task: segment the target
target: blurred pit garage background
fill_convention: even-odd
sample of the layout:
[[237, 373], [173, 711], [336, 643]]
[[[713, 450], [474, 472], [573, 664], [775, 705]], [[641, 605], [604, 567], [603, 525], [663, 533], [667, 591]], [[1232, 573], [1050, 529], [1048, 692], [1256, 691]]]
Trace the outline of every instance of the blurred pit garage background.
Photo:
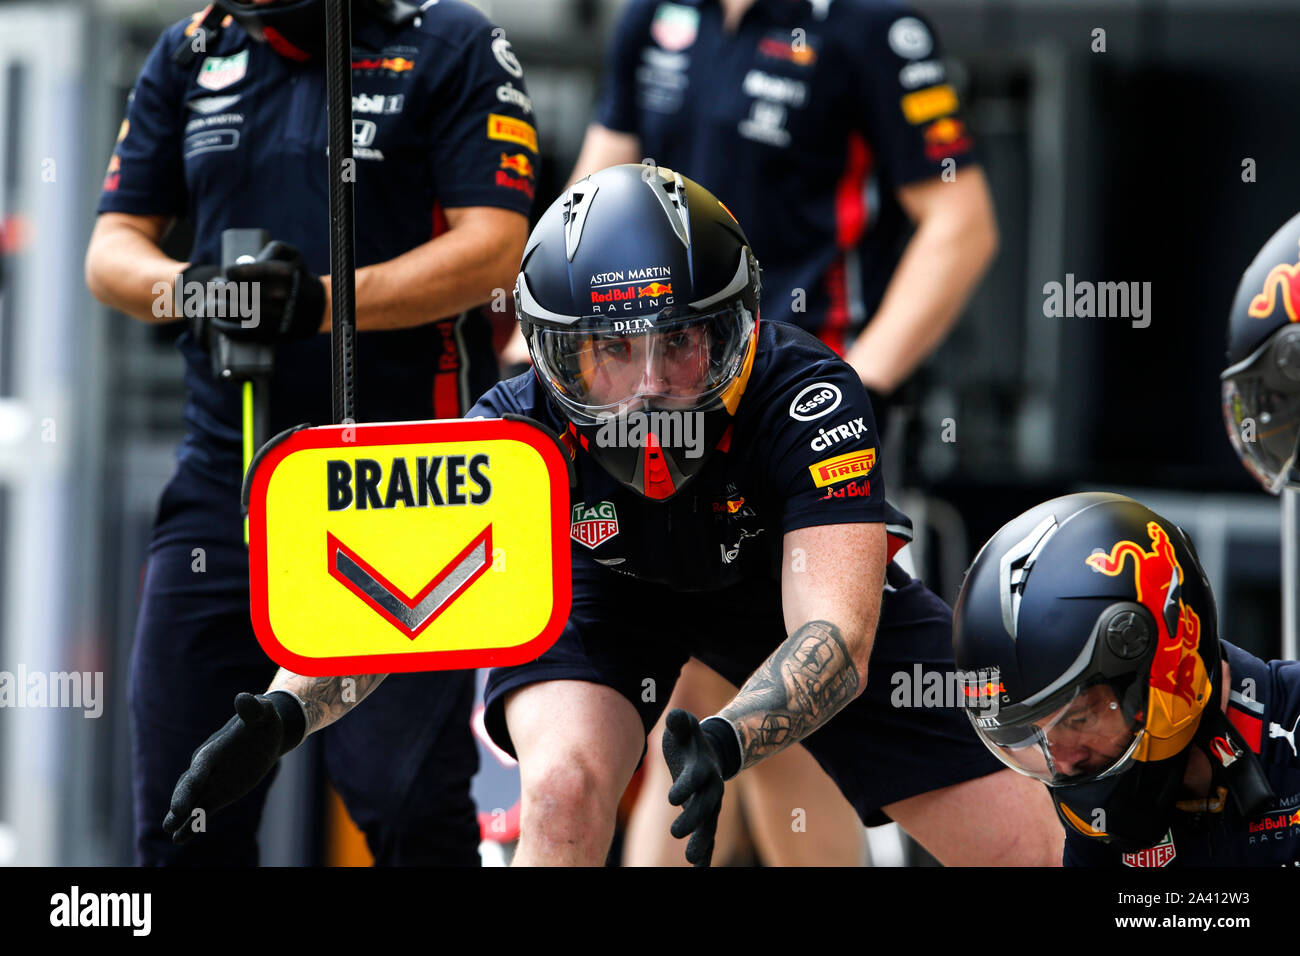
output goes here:
[[[937, 27], [992, 185], [1002, 237], [1000, 257], [953, 335], [901, 396], [906, 420], [885, 452], [891, 491], [919, 527], [911, 558], [931, 586], [951, 602], [976, 547], [1010, 516], [1050, 496], [1090, 487], [1124, 491], [1180, 523], [1193, 536], [1219, 598], [1221, 632], [1260, 657], [1280, 654], [1279, 507], [1250, 481], [1228, 447], [1217, 401], [1227, 309], [1241, 272], [1264, 240], [1299, 208], [1300, 8], [1293, 0], [916, 0]], [[96, 304], [84, 287], [81, 268], [103, 174], [134, 76], [162, 28], [201, 6], [196, 0], [0, 1], [0, 670], [103, 672], [102, 715], [93, 720], [72, 709], [0, 708], [0, 864], [127, 864], [132, 861], [130, 772], [125, 681], [147, 532], [181, 434], [182, 363], [172, 344], [178, 328], [145, 326]], [[550, 204], [573, 164], [599, 88], [605, 40], [623, 0], [494, 0], [480, 5], [505, 28], [526, 73], [544, 153], [535, 212]], [[285, 764], [263, 821], [263, 861], [277, 864], [356, 860], [355, 840], [334, 817], [309, 746]], [[1069, 273], [1085, 280], [1151, 282], [1151, 326], [1137, 330], [1125, 319], [1045, 318], [1042, 286]], [[875, 845], [878, 864], [899, 861], [889, 844]], [[1091, 51], [1092, 30], [1106, 29], [1106, 53]], [[182, 229], [170, 239], [183, 259], [189, 243]], [[1242, 179], [1247, 159], [1254, 161], [1254, 182]]]

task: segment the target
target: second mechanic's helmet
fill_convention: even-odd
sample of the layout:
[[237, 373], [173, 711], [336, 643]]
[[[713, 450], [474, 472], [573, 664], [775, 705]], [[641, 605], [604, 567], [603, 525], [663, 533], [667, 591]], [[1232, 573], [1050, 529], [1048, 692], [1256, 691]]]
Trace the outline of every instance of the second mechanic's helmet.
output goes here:
[[660, 500], [673, 496], [698, 473], [727, 432], [749, 377], [756, 349], [759, 312], [759, 267], [740, 225], [716, 197], [691, 180], [663, 167], [630, 164], [606, 168], [574, 184], [546, 210], [528, 239], [515, 289], [515, 306], [539, 382], [567, 422], [572, 438], [618, 481], [645, 497]]
[[1269, 239], [1243, 275], [1232, 304], [1228, 332], [1227, 367], [1221, 375], [1223, 410], [1230, 441], [1244, 466], [1269, 491], [1276, 494], [1288, 485], [1300, 487], [1297, 447], [1300, 442], [1300, 215], [1296, 215]]
[[1086, 836], [1132, 848], [1149, 846], [1164, 837], [1201, 718], [1221, 680], [1215, 599], [1194, 550], [1181, 529], [1127, 496], [1086, 492], [1042, 503], [1008, 523], [983, 547], [969, 569], [954, 610], [954, 653], [958, 671], [991, 672], [1000, 697], [995, 710], [967, 711], [979, 737], [1008, 767], [1046, 783], [1065, 826]]

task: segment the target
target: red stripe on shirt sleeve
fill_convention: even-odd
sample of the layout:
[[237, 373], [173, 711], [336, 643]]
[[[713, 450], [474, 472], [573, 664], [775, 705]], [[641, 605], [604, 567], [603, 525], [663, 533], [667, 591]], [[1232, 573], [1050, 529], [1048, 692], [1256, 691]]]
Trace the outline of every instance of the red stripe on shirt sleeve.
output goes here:
[[1230, 705], [1227, 710], [1227, 718], [1240, 734], [1253, 752], [1259, 754], [1261, 750], [1262, 732], [1262, 720], [1248, 713]]

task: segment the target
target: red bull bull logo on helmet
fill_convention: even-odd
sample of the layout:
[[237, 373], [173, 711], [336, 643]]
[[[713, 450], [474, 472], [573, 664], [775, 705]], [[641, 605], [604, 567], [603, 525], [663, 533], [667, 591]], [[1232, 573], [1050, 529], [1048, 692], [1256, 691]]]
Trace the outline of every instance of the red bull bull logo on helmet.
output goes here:
[[639, 287], [637, 292], [638, 298], [649, 297], [659, 297], [659, 296], [672, 293], [672, 287], [670, 283], [653, 282], [646, 286]]
[[1255, 318], [1267, 318], [1273, 315], [1279, 297], [1290, 322], [1300, 321], [1300, 260], [1293, 264], [1282, 263], [1272, 267], [1265, 278], [1263, 290], [1253, 297], [1248, 307], [1248, 314]]
[[1137, 600], [1150, 611], [1157, 628], [1157, 646], [1150, 670], [1146, 730], [1147, 734], [1135, 755], [1140, 760], [1161, 760], [1181, 750], [1197, 725], [1210, 688], [1206, 667], [1199, 653], [1201, 626], [1199, 614], [1182, 601], [1181, 590], [1184, 574], [1169, 535], [1158, 522], [1146, 523], [1151, 545], [1149, 552], [1136, 542], [1126, 540], [1116, 543], [1109, 552], [1099, 551], [1088, 556], [1085, 563], [1098, 572], [1114, 577], [1121, 574], [1131, 556]]

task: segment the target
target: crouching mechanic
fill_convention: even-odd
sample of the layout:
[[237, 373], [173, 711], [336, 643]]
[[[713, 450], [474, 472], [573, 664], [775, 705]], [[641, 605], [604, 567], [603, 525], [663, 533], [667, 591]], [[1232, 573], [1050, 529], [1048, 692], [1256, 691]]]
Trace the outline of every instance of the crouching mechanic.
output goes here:
[[[707, 864], [724, 780], [801, 739], [869, 825], [895, 820], [944, 863], [1059, 864], [1061, 836], [1042, 788], [1006, 770], [983, 749], [956, 707], [902, 708], [890, 704], [890, 673], [914, 667], [951, 670], [951, 613], [944, 603], [888, 560], [909, 527], [885, 502], [870, 406], [857, 373], [809, 334], [784, 323], [759, 324], [759, 270], [740, 225], [711, 193], [668, 169], [629, 165], [606, 169], [574, 184], [541, 218], [526, 248], [514, 298], [536, 369], [492, 388], [471, 415], [526, 415], [560, 433], [574, 461], [572, 614], [556, 644], [531, 663], [492, 671], [485, 692], [487, 728], [496, 742], [519, 759], [522, 792], [519, 864], [602, 864], [611, 846], [618, 803], [684, 662], [693, 655], [742, 689], [719, 714], [702, 721], [682, 710], [670, 713], [663, 748], [675, 782], [669, 800], [685, 808], [672, 828], [676, 837], [693, 831], [687, 858]], [[299, 695], [307, 707], [305, 723], [282, 694], [261, 699], [262, 751], [283, 745], [344, 711], [334, 684], [281, 673], [272, 687]], [[240, 769], [219, 740], [178, 785], [172, 821], [182, 820]], [[260, 733], [235, 725], [227, 735], [241, 746]]]
[[1191, 543], [1177, 526], [1133, 500], [1119, 495], [1090, 493], [1066, 496], [1041, 504], [1008, 523], [982, 548], [967, 574], [955, 608], [954, 647], [958, 668], [986, 675], [997, 688], [998, 706], [970, 719], [988, 748], [1014, 770], [1046, 783], [1066, 831], [1064, 860], [1068, 866], [1269, 865], [1300, 861], [1300, 766], [1294, 735], [1300, 711], [1300, 662], [1261, 660], [1218, 638], [1215, 600]]
[[[911, 529], [885, 502], [872, 411], [857, 373], [812, 336], [786, 323], [759, 323], [759, 270], [741, 226], [711, 193], [668, 169], [625, 164], [578, 181], [544, 214], [529, 239], [516, 287], [516, 310], [537, 371], [495, 386], [475, 407], [483, 415], [522, 414], [561, 432], [574, 454], [573, 603], [569, 622], [555, 645], [533, 662], [491, 671], [485, 695], [487, 728], [497, 743], [519, 759], [522, 791], [519, 863], [601, 864], [613, 837], [616, 807], [683, 664], [693, 656], [742, 689], [718, 714], [701, 722], [684, 710], [669, 713], [662, 748], [675, 782], [669, 800], [683, 808], [672, 835], [692, 834], [687, 859], [707, 864], [724, 780], [801, 739], [868, 825], [895, 819], [944, 863], [1054, 863], [1061, 839], [1045, 799], [986, 759], [956, 708], [891, 707], [889, 675], [914, 665], [951, 670], [948, 606], [888, 560]], [[1003, 799], [1019, 807], [1019, 814], [991, 812]]]

